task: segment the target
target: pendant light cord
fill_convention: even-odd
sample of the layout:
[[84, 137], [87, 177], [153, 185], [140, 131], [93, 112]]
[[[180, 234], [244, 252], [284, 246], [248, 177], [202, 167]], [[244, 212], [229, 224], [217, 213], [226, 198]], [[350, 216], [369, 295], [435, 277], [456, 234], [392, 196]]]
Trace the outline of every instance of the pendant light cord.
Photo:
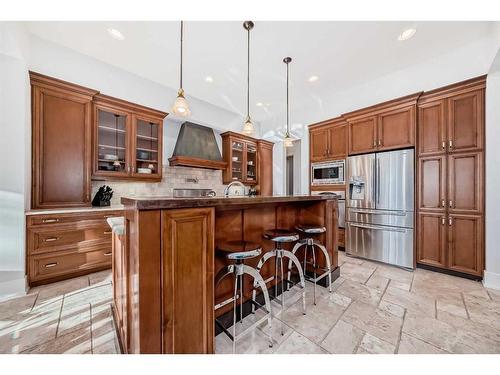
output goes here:
[[248, 29], [247, 32], [247, 116], [248, 120], [250, 118], [249, 113], [249, 85], [250, 81], [249, 77], [250, 61], [250, 29]]
[[180, 53], [180, 89], [184, 88], [183, 87], [183, 21], [181, 21], [180, 40], [181, 38]]
[[289, 136], [289, 63], [286, 63], [286, 75], [287, 79], [286, 102], [287, 110], [286, 112], [287, 134], [285, 135]]

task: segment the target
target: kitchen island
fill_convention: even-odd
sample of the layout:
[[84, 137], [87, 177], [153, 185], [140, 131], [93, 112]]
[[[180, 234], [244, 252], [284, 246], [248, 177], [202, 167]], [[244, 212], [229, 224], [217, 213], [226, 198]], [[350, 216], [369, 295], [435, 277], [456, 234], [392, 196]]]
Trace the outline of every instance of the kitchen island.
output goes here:
[[[123, 352], [129, 353], [214, 353], [215, 317], [227, 313], [231, 304], [214, 312], [214, 305], [229, 297], [233, 290], [233, 281], [229, 277], [214, 289], [214, 276], [228, 261], [217, 255], [215, 250], [219, 241], [246, 240], [262, 244], [263, 253], [273, 249], [273, 243], [262, 238], [263, 231], [271, 229], [282, 228], [292, 230], [299, 224], [312, 224], [326, 226], [326, 232], [317, 238], [326, 245], [332, 264], [332, 280], [338, 277], [337, 246], [338, 229], [337, 224], [337, 200], [331, 196], [271, 196], [212, 198], [177, 198], [152, 196], [144, 197], [123, 198], [125, 232], [113, 252], [114, 312]], [[274, 263], [269, 260], [261, 271], [264, 280], [272, 275], [274, 270]], [[252, 281], [249, 277], [245, 282], [245, 300], [251, 295]], [[253, 267], [259, 261], [256, 257], [247, 263]], [[320, 254], [318, 264], [325, 266], [324, 260]]]

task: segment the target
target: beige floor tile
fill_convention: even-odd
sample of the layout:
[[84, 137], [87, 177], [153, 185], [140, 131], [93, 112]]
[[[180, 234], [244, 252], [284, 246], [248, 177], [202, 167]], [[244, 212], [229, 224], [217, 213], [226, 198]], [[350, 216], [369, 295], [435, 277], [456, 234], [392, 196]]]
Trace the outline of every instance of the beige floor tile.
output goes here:
[[372, 275], [368, 280], [365, 285], [373, 289], [383, 292], [387, 286], [390, 280], [387, 278], [382, 276], [376, 275]]
[[394, 266], [379, 264], [374, 274], [375, 275], [385, 277], [389, 279], [409, 284], [412, 282], [413, 276], [413, 272], [399, 268]]
[[0, 304], [0, 320], [6, 320], [11, 317], [18, 317], [18, 319], [30, 312], [38, 295], [34, 294], [27, 294], [29, 295], [22, 296], [5, 301]]
[[112, 302], [112, 289], [111, 284], [107, 285], [104, 285], [88, 288], [84, 290], [80, 291], [73, 292], [65, 295], [64, 300], [64, 306], [70, 308], [75, 307], [79, 305], [85, 305], [89, 303], [93, 305], [108, 304]]
[[[235, 354], [271, 354], [276, 348], [268, 346], [270, 343], [268, 337], [260, 330], [257, 329], [250, 332], [236, 342], [235, 349], [236, 347]], [[226, 334], [222, 333], [217, 335], [215, 339], [216, 354], [233, 354], [233, 343]]]
[[447, 352], [433, 345], [427, 343], [421, 340], [408, 335], [406, 333], [402, 333], [400, 342], [398, 350], [398, 354], [447, 354]]
[[488, 289], [490, 288], [486, 289], [490, 297], [493, 301], [498, 302], [500, 303], [500, 290]]
[[277, 347], [275, 353], [280, 354], [326, 354], [324, 350], [318, 345], [297, 332], [293, 332], [282, 344]]
[[401, 306], [390, 303], [386, 301], [382, 300], [379, 305], [378, 308], [397, 317], [402, 318], [403, 318], [405, 312], [405, 308], [401, 307]]
[[354, 264], [352, 263], [346, 262], [340, 266], [340, 273], [342, 277], [351, 281], [362, 283], [365, 283], [373, 273], [376, 267], [361, 265]]
[[407, 313], [405, 317], [403, 328], [403, 332], [452, 353], [500, 353], [500, 343], [478, 335], [476, 333], [457, 328], [450, 324], [427, 316], [411, 313]]
[[349, 307], [343, 315], [342, 320], [349, 323], [366, 332], [392, 344], [396, 346], [400, 333], [403, 319], [393, 315], [372, 305], [367, 304], [360, 301], [354, 301]]
[[395, 345], [391, 344], [380, 339], [368, 333], [364, 335], [364, 336], [361, 342], [360, 347], [370, 353], [375, 354], [394, 354], [396, 348]]
[[89, 303], [72, 307], [66, 307], [63, 302], [63, 306], [57, 332], [57, 337], [71, 333], [71, 332], [81, 330], [81, 329], [90, 327], [91, 323], [91, 312]]
[[289, 326], [315, 343], [319, 343], [323, 340], [330, 330], [335, 324], [344, 311], [344, 308], [340, 305], [323, 300], [318, 300], [317, 305], [307, 305], [307, 314], [303, 315], [302, 305], [299, 302], [286, 310], [282, 318], [283, 321]]
[[392, 287], [404, 290], [405, 291], [410, 291], [411, 286], [411, 282], [407, 282], [395, 280], [390, 280], [390, 282], [389, 286]]
[[375, 289], [373, 289], [367, 286], [350, 280], [346, 280], [337, 290], [338, 293], [350, 298], [353, 300], [358, 300], [370, 304], [377, 306], [382, 296], [381, 292]]
[[352, 301], [352, 299], [336, 292], [332, 292], [332, 293], [326, 295], [322, 298], [325, 298], [326, 300], [341, 306], [345, 308], [347, 308]]
[[468, 317], [463, 300], [461, 293], [451, 293], [446, 296], [438, 297], [436, 300], [436, 307], [438, 311], [444, 311], [464, 318]]
[[449, 313], [444, 311], [438, 310], [437, 319], [453, 326], [457, 329], [461, 329], [463, 330], [472, 332], [478, 335], [494, 341], [500, 342], [500, 330], [495, 328], [488, 324], [481, 323]]
[[347, 263], [345, 262], [350, 263], [358, 265], [362, 265], [365, 261], [364, 259], [360, 258], [358, 258], [346, 255], [345, 252], [340, 251], [338, 252], [339, 264]]
[[31, 348], [23, 352], [25, 354], [83, 354], [91, 351], [91, 339], [90, 328], [87, 327], [56, 338], [52, 340]]
[[109, 284], [112, 282], [112, 274], [111, 270], [107, 270], [99, 272], [88, 275], [89, 281], [90, 286], [102, 285]]
[[354, 353], [365, 333], [365, 332], [356, 327], [351, 324], [344, 322], [341, 318], [337, 323], [323, 341], [322, 340], [321, 346], [329, 352], [337, 354], [350, 354]]
[[91, 311], [92, 323], [91, 327], [92, 333], [92, 350], [94, 354], [116, 354], [120, 353], [119, 343], [116, 334], [111, 307], [111, 305], [102, 305], [98, 306], [91, 306]]
[[409, 310], [413, 311], [430, 316], [435, 317], [435, 300], [430, 298], [400, 289], [389, 286], [386, 291], [382, 299], [383, 300], [403, 307]]
[[75, 278], [45, 285], [33, 288], [30, 291], [30, 293], [38, 293], [37, 304], [42, 303], [48, 300], [62, 298], [63, 295], [69, 293], [82, 290], [89, 287], [89, 283], [87, 275], [81, 277]]
[[468, 312], [471, 320], [481, 323], [488, 324], [496, 329], [500, 329], [500, 303], [472, 295], [464, 293], [464, 299], [466, 306]]

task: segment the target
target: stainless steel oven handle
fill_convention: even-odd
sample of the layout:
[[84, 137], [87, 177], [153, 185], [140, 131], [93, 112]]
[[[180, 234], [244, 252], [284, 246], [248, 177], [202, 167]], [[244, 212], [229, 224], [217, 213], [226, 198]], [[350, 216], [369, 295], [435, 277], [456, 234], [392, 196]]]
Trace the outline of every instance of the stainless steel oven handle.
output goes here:
[[388, 227], [384, 227], [369, 225], [361, 225], [359, 224], [349, 223], [350, 226], [355, 227], [366, 229], [381, 230], [395, 232], [402, 233], [406, 233], [406, 231], [405, 229], [401, 229]]

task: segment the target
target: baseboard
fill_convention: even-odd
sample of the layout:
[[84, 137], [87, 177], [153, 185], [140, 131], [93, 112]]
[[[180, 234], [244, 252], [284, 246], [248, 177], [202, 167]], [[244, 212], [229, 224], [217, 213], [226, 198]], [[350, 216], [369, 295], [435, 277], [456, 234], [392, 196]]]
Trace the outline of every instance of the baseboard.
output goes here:
[[0, 271], [0, 302], [3, 301], [20, 296], [26, 295], [27, 285], [27, 281], [23, 271]]
[[493, 289], [500, 290], [500, 273], [496, 273], [487, 271], [485, 269], [484, 274], [483, 285], [488, 288]]

